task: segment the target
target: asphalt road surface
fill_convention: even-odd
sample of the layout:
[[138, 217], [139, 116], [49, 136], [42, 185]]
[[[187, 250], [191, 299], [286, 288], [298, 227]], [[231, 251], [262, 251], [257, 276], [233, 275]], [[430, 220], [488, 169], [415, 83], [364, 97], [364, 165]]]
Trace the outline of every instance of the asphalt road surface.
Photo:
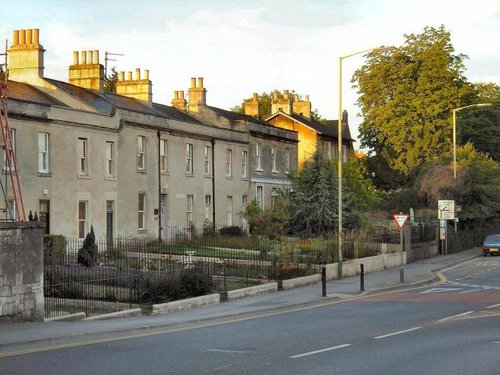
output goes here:
[[500, 256], [484, 258], [477, 258], [443, 272], [443, 282], [430, 286], [364, 296], [345, 301], [331, 301], [313, 306], [302, 306], [283, 313], [275, 311], [214, 322], [201, 322], [185, 328], [165, 328], [124, 338], [111, 337], [87, 342], [31, 348], [16, 352], [0, 354], [0, 375], [38, 374], [293, 374], [500, 374]]

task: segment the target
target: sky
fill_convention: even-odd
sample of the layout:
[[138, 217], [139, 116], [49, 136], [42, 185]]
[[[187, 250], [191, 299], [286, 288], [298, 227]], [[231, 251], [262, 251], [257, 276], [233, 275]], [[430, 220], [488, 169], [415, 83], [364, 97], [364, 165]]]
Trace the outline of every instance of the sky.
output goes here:
[[[100, 50], [100, 63], [104, 65], [104, 52], [117, 53], [107, 67], [122, 71], [149, 70], [153, 86], [153, 101], [169, 105], [175, 90], [188, 90], [191, 77], [204, 77], [208, 105], [228, 109], [257, 93], [289, 89], [310, 97], [312, 106], [323, 118], [336, 119], [338, 109], [338, 58], [352, 53], [380, 46], [400, 46], [404, 44], [404, 34], [421, 34], [426, 26], [439, 27], [443, 25], [450, 33], [455, 52], [467, 55], [465, 75], [470, 82], [492, 82], [500, 84], [500, 0], [362, 0], [187, 0], [181, 1], [159, 0], [1, 0], [0, 37], [12, 44], [12, 30], [40, 28], [40, 42], [45, 50], [45, 77], [68, 81], [68, 66], [73, 63], [73, 51]], [[343, 109], [348, 110], [351, 133], [357, 138], [360, 121], [357, 94], [350, 82], [352, 75], [365, 62], [362, 54], [342, 60]]]

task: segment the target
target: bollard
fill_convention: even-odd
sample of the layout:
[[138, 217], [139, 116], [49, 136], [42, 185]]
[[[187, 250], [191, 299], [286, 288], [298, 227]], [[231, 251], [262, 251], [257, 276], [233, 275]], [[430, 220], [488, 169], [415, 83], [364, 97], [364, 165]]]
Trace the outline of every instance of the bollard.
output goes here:
[[404, 283], [404, 269], [402, 266], [400, 269], [400, 282], [403, 283]]
[[365, 290], [364, 285], [364, 264], [360, 264], [360, 290], [363, 291]]
[[324, 265], [321, 270], [321, 274], [322, 288], [322, 296], [325, 297], [327, 296], [326, 285], [326, 268]]

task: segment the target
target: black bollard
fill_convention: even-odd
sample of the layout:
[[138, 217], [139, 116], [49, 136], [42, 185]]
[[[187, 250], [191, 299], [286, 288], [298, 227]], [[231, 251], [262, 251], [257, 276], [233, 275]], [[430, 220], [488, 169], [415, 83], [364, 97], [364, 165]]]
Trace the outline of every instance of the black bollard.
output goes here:
[[321, 274], [322, 288], [322, 296], [325, 297], [327, 296], [326, 285], [326, 268], [324, 265], [321, 270]]
[[364, 264], [360, 264], [360, 290], [363, 291], [365, 290], [364, 285]]

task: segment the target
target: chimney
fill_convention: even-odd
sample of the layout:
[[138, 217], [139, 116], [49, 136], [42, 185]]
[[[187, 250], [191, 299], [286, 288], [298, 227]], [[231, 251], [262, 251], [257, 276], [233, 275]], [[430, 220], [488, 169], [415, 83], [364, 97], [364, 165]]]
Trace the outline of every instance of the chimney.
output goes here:
[[73, 65], [69, 65], [69, 83], [84, 88], [94, 90], [102, 93], [104, 89], [104, 67], [99, 62], [99, 50], [92, 51], [73, 51]]
[[144, 70], [144, 73], [141, 78], [141, 72], [139, 68], [136, 68], [135, 73], [135, 79], [132, 79], [132, 71], [127, 72], [127, 76], [126, 80], [124, 72], [120, 72], [119, 79], [116, 84], [116, 94], [138, 99], [147, 102], [148, 105], [152, 105], [152, 83], [149, 79], [149, 70]]
[[296, 96], [294, 101], [293, 104], [293, 113], [300, 115], [308, 119], [312, 118], [311, 117], [311, 104], [309, 100], [309, 95], [306, 95], [304, 100], [298, 100], [298, 96]]
[[272, 114], [274, 114], [281, 110], [283, 112], [287, 114], [291, 114], [291, 104], [289, 94], [289, 90], [285, 90], [284, 92], [283, 99], [279, 99], [278, 91], [274, 90], [273, 94], [273, 98], [271, 102], [271, 110]]
[[44, 75], [44, 49], [39, 42], [39, 29], [30, 29], [26, 30], [13, 30], [13, 42], [8, 51], [8, 63], [9, 79], [20, 82], [24, 82], [36, 85], [45, 86]]
[[191, 80], [191, 87], [189, 88], [188, 95], [189, 95], [188, 110], [191, 112], [199, 112], [199, 106], [203, 106], [206, 105], [206, 90], [203, 86], [203, 77], [198, 77], [198, 82], [194, 76]]
[[185, 110], [186, 108], [186, 101], [184, 97], [184, 92], [183, 90], [177, 91], [178, 90], [174, 91], [174, 96], [171, 102], [172, 106], [178, 109]]
[[251, 100], [245, 102], [244, 105], [245, 114], [248, 115], [258, 117], [259, 115], [259, 104], [258, 97], [257, 93], [253, 93], [253, 96]]

